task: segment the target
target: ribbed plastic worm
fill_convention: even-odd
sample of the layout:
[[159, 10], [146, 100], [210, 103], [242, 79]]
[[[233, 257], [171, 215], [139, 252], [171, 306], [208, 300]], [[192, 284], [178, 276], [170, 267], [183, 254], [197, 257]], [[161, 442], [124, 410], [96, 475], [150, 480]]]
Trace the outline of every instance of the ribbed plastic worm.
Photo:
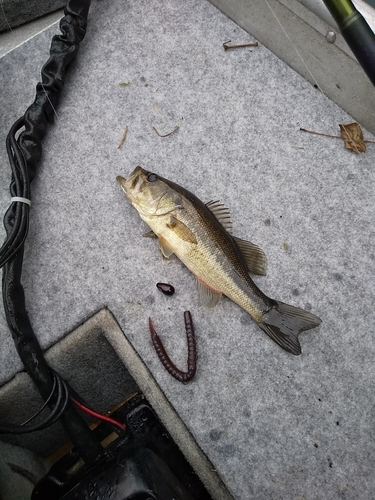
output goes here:
[[185, 328], [187, 337], [188, 349], [188, 357], [187, 361], [188, 369], [186, 372], [179, 370], [169, 357], [159, 336], [153, 326], [151, 318], [149, 318], [149, 327], [154, 348], [162, 364], [170, 374], [180, 382], [188, 382], [193, 378], [196, 372], [196, 358], [197, 358], [195, 337], [191, 314], [190, 311], [185, 311], [184, 314]]

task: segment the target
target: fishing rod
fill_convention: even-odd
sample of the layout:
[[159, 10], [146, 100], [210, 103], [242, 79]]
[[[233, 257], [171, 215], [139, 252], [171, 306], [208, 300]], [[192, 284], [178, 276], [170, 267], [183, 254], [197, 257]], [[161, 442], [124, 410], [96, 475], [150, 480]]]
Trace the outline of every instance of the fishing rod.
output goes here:
[[326, 6], [339, 27], [341, 33], [355, 56], [374, 86], [375, 86], [375, 35], [362, 15], [358, 11], [350, 0], [323, 0]]

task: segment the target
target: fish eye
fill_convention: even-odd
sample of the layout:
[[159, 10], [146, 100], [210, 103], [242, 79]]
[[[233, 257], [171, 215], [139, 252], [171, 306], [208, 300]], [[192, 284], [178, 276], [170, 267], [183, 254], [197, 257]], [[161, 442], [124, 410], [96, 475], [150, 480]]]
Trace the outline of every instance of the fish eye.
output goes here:
[[149, 173], [147, 176], [147, 180], [150, 182], [156, 182], [158, 180], [158, 176], [157, 175], [153, 173]]

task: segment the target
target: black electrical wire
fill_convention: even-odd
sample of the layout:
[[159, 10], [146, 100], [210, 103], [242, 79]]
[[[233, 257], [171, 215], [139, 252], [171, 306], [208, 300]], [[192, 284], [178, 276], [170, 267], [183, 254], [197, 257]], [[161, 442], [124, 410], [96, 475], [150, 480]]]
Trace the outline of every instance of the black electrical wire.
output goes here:
[[[126, 428], [124, 424], [105, 415], [98, 413], [89, 405], [85, 401], [65, 380], [54, 371], [52, 371], [53, 379], [53, 386], [50, 394], [44, 403], [34, 414], [21, 424], [17, 425], [9, 423], [0, 422], [0, 434], [24, 434], [44, 429], [48, 427], [54, 423], [63, 415], [70, 400], [76, 405], [79, 405], [81, 410], [85, 411], [91, 415], [96, 417], [110, 427], [114, 431], [122, 434], [126, 432]], [[37, 424], [28, 425], [32, 420], [36, 419], [45, 408], [51, 400], [54, 395], [56, 398], [55, 404], [49, 415]]]
[[[27, 372], [35, 384], [41, 395], [51, 409], [50, 415], [38, 424], [29, 424], [37, 415], [32, 416], [22, 425], [5, 424], [0, 423], [0, 432], [15, 433], [30, 432], [46, 428], [60, 418], [66, 431], [82, 458], [88, 463], [96, 459], [102, 452], [102, 447], [70, 401], [66, 383], [50, 369], [43, 355], [41, 347], [33, 330], [26, 311], [24, 290], [21, 281], [24, 247], [29, 225], [29, 205], [21, 201], [13, 201], [4, 217], [4, 226], [6, 230], [6, 239], [0, 250], [0, 265], [3, 269], [2, 291], [5, 315], [18, 353]], [[66, 70], [78, 51], [78, 46], [85, 36], [90, 0], [68, 0], [60, 26], [62, 34], [53, 37], [50, 50], [50, 57], [42, 69], [42, 82], [37, 84], [35, 102], [26, 110], [25, 115], [14, 123], [7, 137], [6, 146], [12, 173], [10, 188], [11, 197], [20, 197], [30, 201], [31, 195], [30, 184], [35, 177], [36, 169], [42, 153], [41, 142], [48, 128], [48, 124], [53, 122], [55, 109], [64, 83]]]
[[45, 401], [43, 405], [30, 417], [19, 426], [23, 427], [38, 416], [48, 404], [54, 394], [55, 389], [57, 384], [57, 377], [55, 373], [54, 375], [53, 386], [51, 392], [49, 396]]
[[[10, 206], [5, 215], [4, 222], [4, 226], [8, 228], [6, 240], [0, 250], [0, 268], [21, 248], [27, 238], [29, 219], [29, 205], [20, 202], [16, 202]], [[11, 128], [6, 140], [6, 147], [12, 171], [12, 182], [10, 188], [11, 197], [16, 196], [30, 199], [30, 184], [28, 176], [28, 171], [22, 151], [16, 140], [16, 134], [24, 125], [24, 117], [20, 117]]]
[[[53, 388], [49, 396], [43, 405], [35, 414], [20, 425], [16, 425], [8, 423], [0, 423], [0, 433], [11, 434], [24, 434], [44, 429], [56, 422], [64, 413], [69, 402], [69, 391], [66, 382], [56, 374], [53, 374], [54, 381]], [[52, 410], [44, 420], [37, 424], [31, 425], [26, 425], [31, 421], [35, 419], [47, 405], [55, 393], [55, 387], [57, 391], [56, 398], [56, 402]]]

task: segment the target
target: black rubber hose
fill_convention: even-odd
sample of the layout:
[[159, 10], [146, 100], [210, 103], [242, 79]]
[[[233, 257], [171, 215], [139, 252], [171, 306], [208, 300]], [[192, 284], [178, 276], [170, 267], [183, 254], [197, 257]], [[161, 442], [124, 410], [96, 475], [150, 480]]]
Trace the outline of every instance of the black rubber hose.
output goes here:
[[50, 57], [42, 69], [42, 82], [37, 84], [35, 102], [28, 108], [24, 116], [25, 129], [21, 134], [18, 141], [23, 152], [29, 169], [30, 182], [34, 179], [36, 167], [42, 153], [41, 140], [45, 135], [48, 124], [54, 122], [54, 113], [65, 79], [66, 69], [77, 54], [78, 48], [86, 33], [87, 18], [91, 0], [68, 0], [64, 11], [65, 15], [60, 22], [60, 28], [62, 35], [53, 36], [50, 51]]
[[[57, 104], [64, 83], [66, 69], [77, 53], [79, 44], [85, 36], [90, 0], [68, 0], [60, 26], [62, 35], [54, 36], [52, 41], [49, 59], [42, 69], [42, 82], [37, 84], [35, 102], [28, 108], [24, 116], [13, 125], [7, 137], [7, 149], [12, 171], [12, 179], [10, 187], [11, 196], [30, 199], [30, 182], [34, 179], [37, 166], [42, 153], [41, 141], [54, 117], [54, 109]], [[24, 247], [24, 243], [27, 235], [29, 219], [29, 206], [22, 202], [16, 201], [11, 204], [4, 218], [4, 224], [7, 235], [6, 240], [0, 251], [0, 261], [3, 268], [3, 299], [6, 318], [18, 352], [27, 372], [34, 382], [44, 400], [48, 399], [54, 384], [54, 377], [43, 355], [42, 350], [33, 330], [26, 311], [24, 290], [21, 281]], [[49, 406], [53, 409], [56, 404], [61, 404], [66, 409], [61, 418], [65, 429], [77, 450], [86, 463], [94, 461], [103, 451], [102, 447], [71, 403], [67, 401], [67, 393], [64, 400], [58, 402], [55, 397], [50, 398]], [[16, 139], [16, 134], [24, 125], [24, 129]]]

